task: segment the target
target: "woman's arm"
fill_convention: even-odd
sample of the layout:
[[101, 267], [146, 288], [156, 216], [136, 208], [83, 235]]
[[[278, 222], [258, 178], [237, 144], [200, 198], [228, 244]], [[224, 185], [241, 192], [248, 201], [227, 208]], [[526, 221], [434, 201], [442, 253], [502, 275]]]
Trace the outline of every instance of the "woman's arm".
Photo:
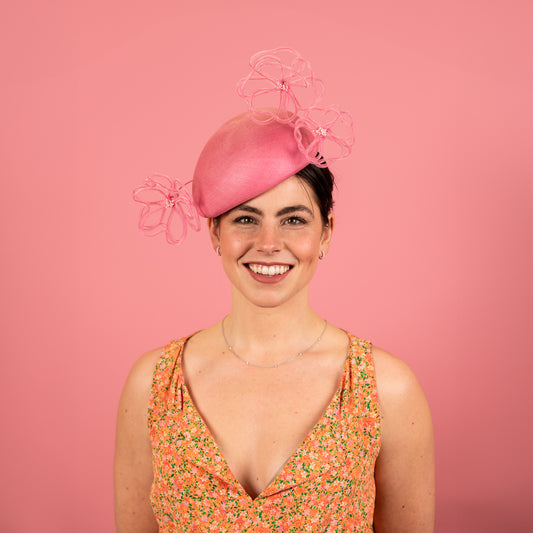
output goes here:
[[376, 491], [376, 504], [374, 518], [375, 533], [432, 533], [434, 525], [435, 489], [433, 432], [430, 411], [423, 392], [415, 376], [408, 366], [400, 360], [376, 347], [373, 351], [376, 372], [376, 376], [382, 421], [382, 443], [375, 469]]
[[151, 507], [150, 498], [150, 490], [153, 479], [152, 466], [152, 452], [147, 423], [147, 415], [153, 372], [161, 350], [155, 350], [144, 355], [135, 363], [126, 381], [121, 397], [118, 410], [114, 467], [115, 517], [117, 533], [157, 533], [159, 529]]

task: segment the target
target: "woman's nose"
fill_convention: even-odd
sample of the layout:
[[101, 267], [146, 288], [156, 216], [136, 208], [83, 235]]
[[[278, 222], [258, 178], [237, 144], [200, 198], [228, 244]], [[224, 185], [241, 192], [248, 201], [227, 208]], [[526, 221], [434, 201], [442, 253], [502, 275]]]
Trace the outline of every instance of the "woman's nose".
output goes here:
[[256, 235], [256, 247], [258, 251], [270, 254], [281, 250], [281, 234], [277, 225], [262, 224], [259, 229]]

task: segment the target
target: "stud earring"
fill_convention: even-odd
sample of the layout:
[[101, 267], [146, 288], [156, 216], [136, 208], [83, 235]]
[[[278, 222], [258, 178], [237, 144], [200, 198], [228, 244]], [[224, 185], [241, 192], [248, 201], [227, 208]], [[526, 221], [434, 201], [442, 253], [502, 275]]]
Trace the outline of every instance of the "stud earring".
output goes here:
[[320, 261], [321, 260], [325, 257], [325, 253], [324, 250], [321, 250], [319, 257]]
[[219, 256], [221, 256], [221, 250], [220, 246], [217, 246], [216, 249], [216, 254]]

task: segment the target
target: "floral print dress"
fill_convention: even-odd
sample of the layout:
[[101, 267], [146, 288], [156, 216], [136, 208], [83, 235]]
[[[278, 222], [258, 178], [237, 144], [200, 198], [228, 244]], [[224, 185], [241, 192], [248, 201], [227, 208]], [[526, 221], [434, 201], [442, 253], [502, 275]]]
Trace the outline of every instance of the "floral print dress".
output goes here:
[[165, 349], [157, 364], [154, 376], [148, 416], [148, 421], [153, 452], [154, 480], [151, 493], [152, 506], [161, 532], [299, 532], [372, 531], [375, 494], [374, 467], [380, 445], [380, 419], [374, 370], [370, 343], [349, 334], [350, 342], [343, 375], [340, 386], [320, 419], [269, 486], [254, 499], [249, 496], [233, 475], [205, 423], [196, 409], [185, 385], [181, 362], [181, 355], [187, 338], [171, 342]]

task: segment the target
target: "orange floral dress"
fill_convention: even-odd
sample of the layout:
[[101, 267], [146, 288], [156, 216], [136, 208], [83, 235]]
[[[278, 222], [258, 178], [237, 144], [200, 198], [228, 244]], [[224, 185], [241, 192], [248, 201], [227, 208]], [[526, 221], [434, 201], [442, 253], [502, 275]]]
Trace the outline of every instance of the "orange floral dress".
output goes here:
[[161, 532], [297, 532], [372, 531], [375, 494], [374, 467], [380, 444], [380, 420], [373, 362], [370, 343], [349, 334], [350, 343], [341, 384], [321, 418], [269, 486], [254, 499], [248, 495], [233, 475], [206, 425], [196, 409], [184, 382], [180, 357], [187, 338], [171, 342], [165, 349], [157, 364], [153, 381], [148, 420], [153, 453], [154, 480], [151, 492], [151, 501]]

